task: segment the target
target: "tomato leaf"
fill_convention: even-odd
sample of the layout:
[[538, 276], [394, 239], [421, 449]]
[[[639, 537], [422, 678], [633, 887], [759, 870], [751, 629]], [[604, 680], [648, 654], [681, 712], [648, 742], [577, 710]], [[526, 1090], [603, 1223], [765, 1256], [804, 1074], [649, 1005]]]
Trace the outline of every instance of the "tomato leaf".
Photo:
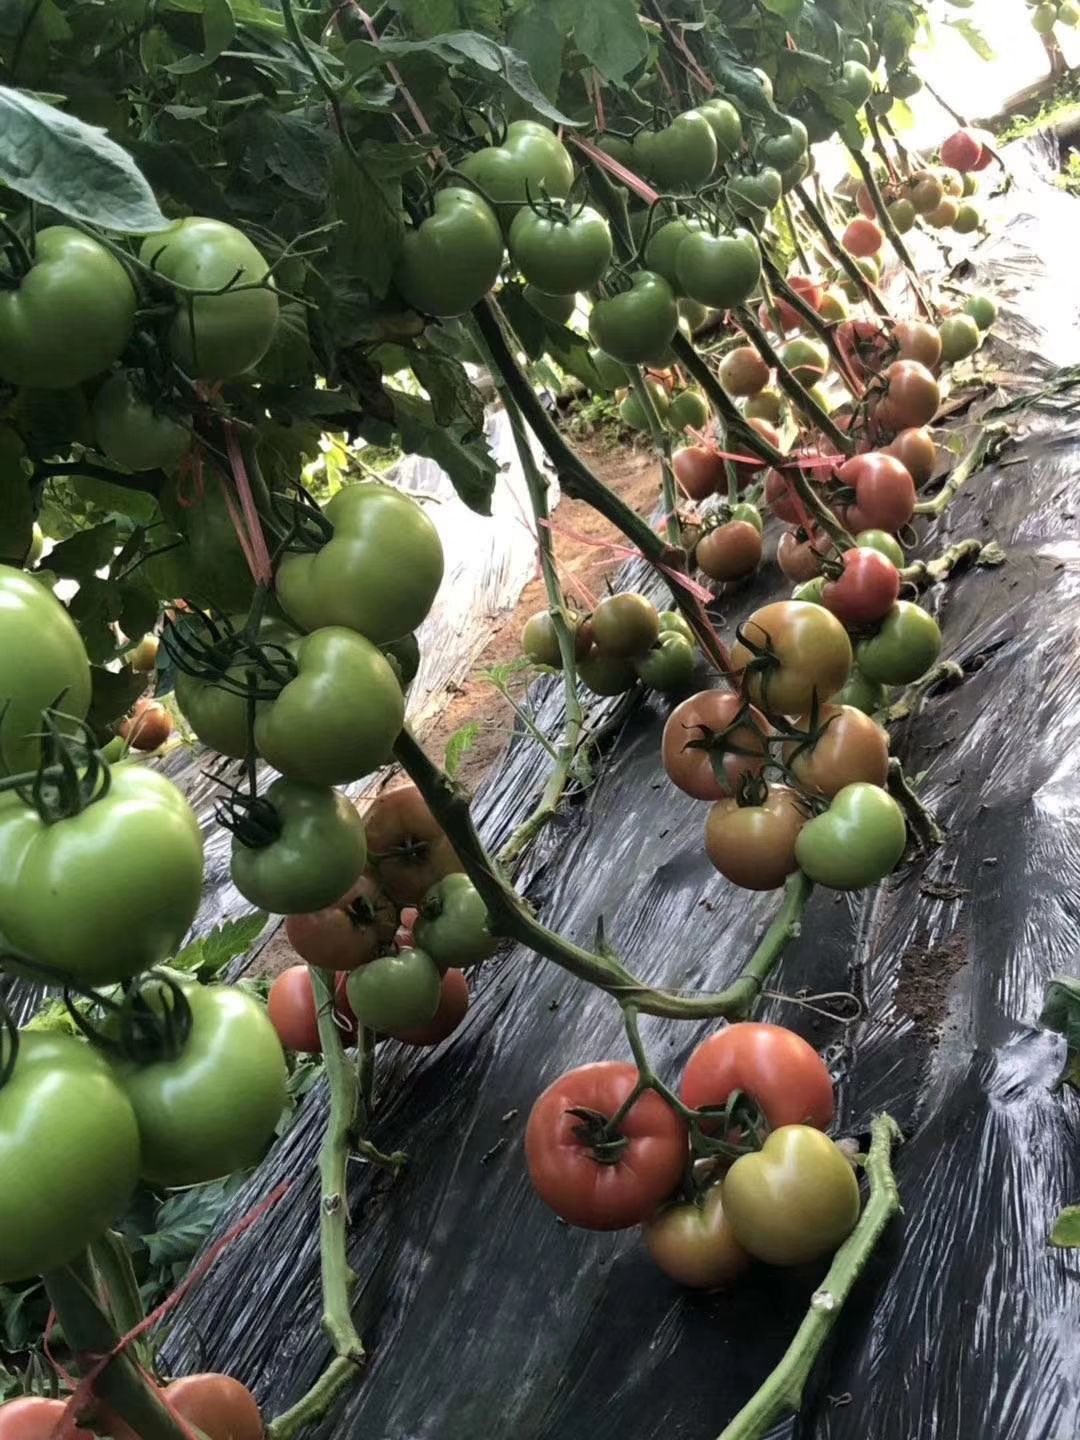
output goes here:
[[219, 1222], [231, 1208], [233, 1198], [246, 1182], [246, 1172], [238, 1172], [220, 1180], [182, 1190], [170, 1196], [157, 1213], [155, 1229], [143, 1236], [152, 1266], [173, 1268], [179, 1265], [182, 1274]]
[[120, 232], [143, 233], [164, 229], [168, 224], [149, 185], [130, 155], [103, 132], [21, 91], [0, 86], [0, 181], [16, 192], [71, 217]]
[[49, 556], [49, 568], [64, 577], [80, 580], [91, 578], [95, 572], [110, 561], [117, 543], [118, 531], [115, 522], [111, 521], [77, 533], [54, 547]]
[[236, 23], [230, 0], [203, 0], [202, 17], [204, 48], [202, 54], [194, 54], [168, 64], [164, 68], [174, 74], [193, 74], [212, 65], [230, 45], [236, 33]]
[[1055, 1221], [1049, 1237], [1049, 1245], [1061, 1248], [1080, 1248], [1080, 1206], [1069, 1206], [1062, 1210]]
[[92, 689], [91, 702], [87, 720], [95, 735], [102, 741], [112, 737], [110, 728], [115, 721], [127, 713], [136, 700], [146, 687], [146, 677], [135, 674], [126, 666], [117, 672], [94, 664], [91, 668]]
[[766, 11], [779, 17], [789, 24], [797, 20], [803, 11], [803, 0], [762, 0], [763, 6]]
[[262, 912], [256, 911], [220, 925], [187, 945], [170, 962], [170, 967], [196, 976], [202, 984], [219, 977], [233, 959], [247, 955], [265, 927], [267, 916]]
[[480, 435], [483, 430], [484, 406], [479, 393], [470, 380], [461, 362], [453, 357], [433, 350], [419, 349], [410, 354], [409, 361], [414, 374], [429, 396], [436, 422], [440, 424], [451, 424], [455, 418], [461, 418], [469, 425], [466, 433]]
[[965, 18], [960, 19], [946, 19], [945, 23], [963, 37], [969, 46], [980, 59], [987, 62], [994, 62], [998, 57], [993, 47], [973, 20]]
[[557, 99], [563, 70], [563, 54], [565, 39], [571, 26], [559, 23], [561, 18], [551, 0], [533, 0], [516, 10], [508, 21], [507, 38], [512, 48], [522, 55], [539, 87], [549, 99]]
[[574, 31], [576, 43], [582, 54], [608, 82], [621, 83], [648, 55], [649, 41], [640, 21], [637, 5], [631, 0], [589, 0], [577, 13]]
[[463, 423], [444, 426], [437, 423], [431, 403], [419, 396], [392, 391], [396, 420], [401, 437], [402, 449], [430, 457], [444, 469], [463, 503], [476, 513], [489, 517], [498, 467], [483, 436], [462, 435]]
[[374, 168], [340, 148], [334, 155], [331, 165], [331, 191], [334, 217], [341, 222], [335, 233], [335, 257], [346, 273], [361, 280], [378, 296], [386, 295], [404, 234], [404, 220], [401, 210], [401, 185], [399, 176], [377, 174]]
[[463, 757], [475, 744], [481, 732], [481, 724], [475, 721], [464, 724], [450, 736], [445, 747], [444, 768], [446, 775], [452, 779], [458, 774]]

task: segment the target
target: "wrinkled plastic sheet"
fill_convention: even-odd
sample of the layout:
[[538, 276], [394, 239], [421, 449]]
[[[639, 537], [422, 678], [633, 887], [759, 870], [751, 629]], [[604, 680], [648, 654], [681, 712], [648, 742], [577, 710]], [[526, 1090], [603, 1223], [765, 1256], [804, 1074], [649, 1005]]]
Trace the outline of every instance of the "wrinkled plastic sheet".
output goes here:
[[[1015, 449], [973, 479], [919, 548], [928, 557], [969, 534], [998, 541], [1010, 556], [1005, 568], [965, 572], [937, 593], [947, 650], [971, 671], [960, 688], [934, 696], [895, 745], [949, 831], [943, 852], [867, 895], [814, 895], [800, 937], [785, 952], [771, 983], [777, 992], [854, 990], [866, 1017], [845, 1027], [773, 999], [762, 1014], [798, 1028], [827, 1055], [839, 1085], [839, 1130], [862, 1135], [878, 1110], [891, 1111], [908, 1136], [895, 1158], [903, 1205], [840, 1320], [799, 1415], [772, 1433], [805, 1440], [1074, 1440], [1080, 1433], [1080, 1300], [1073, 1262], [1045, 1242], [1057, 1210], [1080, 1197], [1080, 1111], [1072, 1094], [1054, 1093], [1064, 1047], [1036, 1024], [1047, 979], [1076, 969], [1080, 912], [1076, 836], [1080, 818], [1080, 529], [1074, 507], [1080, 471], [1080, 421], [1062, 405], [1027, 411]], [[598, 1235], [561, 1226], [530, 1191], [521, 1150], [525, 1118], [537, 1093], [567, 1067], [628, 1052], [615, 1004], [529, 952], [516, 948], [481, 969], [465, 1025], [432, 1053], [380, 1049], [378, 1143], [409, 1151], [410, 1165], [396, 1183], [358, 1161], [350, 1167], [351, 1260], [358, 1277], [355, 1314], [370, 1355], [364, 1378], [310, 1436], [422, 1440], [712, 1440], [783, 1354], [823, 1269], [757, 1270], [731, 1294], [689, 1295], [654, 1270], [634, 1233]], [[599, 917], [624, 960], [650, 983], [718, 989], [736, 977], [778, 901], [737, 891], [712, 872], [701, 845], [705, 810], [665, 782], [657, 757], [666, 704], [653, 696], [625, 722], [588, 797], [565, 809], [532, 849], [519, 884], [548, 924], [589, 944]], [[326, 1092], [317, 1088], [237, 1201], [238, 1215], [287, 1177], [293, 1187], [266, 1219], [234, 1244], [178, 1310], [166, 1353], [175, 1369], [224, 1368], [252, 1385], [272, 1416], [300, 1397], [330, 1358], [320, 1327], [316, 1157], [325, 1118]], [[1076, 204], [1048, 187], [1021, 153], [1009, 220], [973, 256], [979, 283], [1004, 301], [995, 359], [1022, 376], [1072, 359], [1080, 290], [1073, 256]], [[494, 849], [533, 807], [549, 760], [522, 738], [478, 795], [474, 813]], [[690, 1051], [712, 1027], [648, 1019], [642, 1033], [662, 1075], [675, 1082]], [[724, 627], [781, 592], [773, 569], [722, 606]], [[928, 951], [942, 957], [931, 998], [912, 1003], [910, 986]], [[537, 692], [541, 723], [558, 729], [562, 698], [548, 681]]]

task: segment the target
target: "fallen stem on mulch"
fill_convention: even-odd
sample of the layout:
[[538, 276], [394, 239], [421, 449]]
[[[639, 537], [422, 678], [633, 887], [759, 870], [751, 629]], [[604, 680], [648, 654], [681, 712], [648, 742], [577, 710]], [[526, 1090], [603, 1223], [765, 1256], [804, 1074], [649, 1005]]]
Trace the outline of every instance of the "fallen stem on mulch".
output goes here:
[[801, 916], [813, 886], [800, 872], [787, 880], [783, 904], [738, 979], [723, 991], [687, 996], [648, 987], [609, 953], [589, 952], [541, 924], [501, 874], [475, 829], [466, 798], [431, 760], [406, 728], [395, 743], [394, 756], [418, 787], [436, 819], [440, 823], [487, 908], [492, 932], [528, 947], [584, 981], [606, 991], [622, 1004], [633, 1004], [640, 1012], [674, 1018], [738, 1017], [748, 1012], [788, 941], [800, 932]]
[[1004, 562], [1005, 554], [995, 542], [986, 543], [974, 538], [951, 544], [939, 557], [930, 561], [917, 561], [900, 570], [901, 580], [919, 587], [926, 586], [948, 578], [957, 570], [968, 564], [998, 565]]
[[903, 1140], [899, 1126], [888, 1114], [881, 1114], [872, 1121], [870, 1147], [865, 1166], [869, 1184], [869, 1197], [856, 1228], [837, 1252], [825, 1278], [811, 1298], [809, 1309], [784, 1357], [752, 1398], [723, 1430], [718, 1440], [761, 1440], [783, 1416], [799, 1411], [806, 1382], [853, 1288], [890, 1220], [902, 1208], [890, 1160], [893, 1146]]
[[958, 684], [964, 680], [964, 669], [955, 661], [940, 661], [925, 676], [907, 688], [901, 698], [887, 709], [886, 720], [891, 723], [910, 718], [919, 713], [928, 695], [938, 686]]
[[898, 759], [894, 757], [889, 760], [887, 776], [887, 789], [903, 810], [909, 829], [915, 837], [920, 853], [925, 855], [938, 848], [945, 842], [945, 832], [935, 817], [919, 800]]
[[918, 502], [915, 507], [915, 513], [935, 517], [940, 516], [971, 477], [986, 463], [997, 458], [1009, 438], [1008, 427], [1002, 423], [985, 425], [951, 472], [941, 490], [930, 500]]

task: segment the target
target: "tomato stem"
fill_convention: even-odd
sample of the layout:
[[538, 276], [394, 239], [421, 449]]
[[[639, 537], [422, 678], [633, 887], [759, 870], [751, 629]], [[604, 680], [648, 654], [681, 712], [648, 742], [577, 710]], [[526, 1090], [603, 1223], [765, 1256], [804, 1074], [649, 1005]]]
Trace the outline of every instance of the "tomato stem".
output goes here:
[[681, 547], [681, 529], [677, 512], [677, 499], [671, 463], [671, 435], [660, 418], [649, 389], [638, 366], [631, 369], [631, 385], [645, 415], [653, 444], [659, 455], [661, 467], [665, 533], [669, 544], [675, 547]]
[[992, 423], [981, 428], [974, 441], [953, 469], [942, 488], [933, 499], [919, 502], [915, 505], [915, 513], [935, 517], [940, 516], [965, 484], [984, 464], [997, 458], [1009, 439], [1008, 427], [1003, 423]]
[[887, 778], [887, 789], [903, 810], [909, 827], [917, 843], [920, 855], [925, 855], [944, 844], [945, 832], [932, 813], [921, 803], [904, 772], [901, 762], [895, 756], [889, 759]]
[[[850, 155], [858, 168], [864, 184], [871, 197], [879, 222], [896, 254], [903, 266], [919, 307], [925, 318], [932, 323], [938, 323], [940, 318], [935, 309], [928, 301], [919, 282], [916, 270], [910, 254], [890, 214], [883, 197], [871, 163], [861, 151], [848, 146]], [[872, 117], [870, 123], [876, 133]]]
[[891, 1163], [892, 1146], [903, 1141], [898, 1124], [886, 1113], [875, 1117], [871, 1127], [871, 1142], [865, 1168], [869, 1181], [869, 1197], [856, 1228], [838, 1250], [823, 1281], [811, 1298], [809, 1309], [785, 1355], [760, 1388], [721, 1433], [718, 1440], [761, 1440], [783, 1416], [799, 1412], [805, 1385], [853, 1287], [890, 1220], [900, 1210], [900, 1199]]
[[889, 308], [875, 285], [871, 283], [841, 244], [825, 216], [808, 194], [804, 185], [800, 183], [793, 188], [806, 213], [824, 241], [830, 253], [848, 278], [860, 291], [865, 299], [880, 316], [890, 318]]
[[737, 321], [766, 363], [776, 370], [778, 383], [793, 405], [804, 413], [841, 453], [849, 456], [854, 453], [855, 443], [852, 437], [841, 430], [812, 394], [804, 387], [785, 363], [746, 306], [737, 311]]

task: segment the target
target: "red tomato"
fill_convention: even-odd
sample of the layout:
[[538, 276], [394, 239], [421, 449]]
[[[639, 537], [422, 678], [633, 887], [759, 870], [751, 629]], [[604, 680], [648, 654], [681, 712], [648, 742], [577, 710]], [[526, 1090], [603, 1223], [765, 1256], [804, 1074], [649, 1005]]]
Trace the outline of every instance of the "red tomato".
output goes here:
[[854, 490], [854, 501], [845, 514], [845, 523], [856, 533], [866, 529], [882, 529], [894, 533], [910, 521], [914, 513], [916, 494], [911, 475], [896, 457], [880, 451], [874, 451], [851, 458], [838, 468], [836, 477], [840, 484]]
[[937, 328], [923, 321], [899, 321], [893, 331], [899, 358], [916, 361], [931, 370], [940, 363], [942, 351], [942, 340]]
[[916, 486], [924, 485], [931, 477], [937, 460], [937, 446], [929, 430], [924, 427], [903, 429], [885, 449], [885, 453], [895, 456], [910, 473]]
[[963, 173], [981, 168], [980, 162], [984, 148], [983, 142], [972, 130], [965, 128], [957, 131], [946, 139], [941, 148], [941, 161], [943, 165]]
[[172, 720], [166, 708], [156, 701], [144, 701], [137, 705], [132, 715], [121, 721], [117, 727], [118, 733], [127, 740], [133, 749], [146, 753], [156, 750], [169, 738], [173, 728]]
[[[314, 991], [310, 974], [305, 965], [296, 965], [287, 969], [277, 976], [270, 988], [267, 1004], [268, 1014], [284, 1048], [299, 1053], [321, 1054], [322, 1046], [319, 1036]], [[348, 1001], [346, 990], [347, 973], [341, 973], [335, 980], [335, 1017], [343, 1042], [347, 1046], [355, 1043], [357, 1036], [356, 1020]]]
[[718, 372], [721, 383], [729, 394], [738, 397], [748, 397], [759, 393], [768, 383], [772, 371], [753, 346], [743, 345], [729, 351], [720, 364]]
[[888, 613], [899, 594], [900, 576], [896, 566], [883, 554], [876, 550], [855, 548], [844, 552], [842, 557], [843, 573], [837, 580], [825, 584], [822, 594], [822, 602], [847, 628], [858, 628], [876, 624]]
[[826, 1131], [834, 1117], [833, 1084], [822, 1058], [802, 1037], [782, 1027], [758, 1022], [735, 1023], [705, 1039], [693, 1052], [685, 1069], [680, 1093], [685, 1105], [695, 1109], [723, 1107], [733, 1092], [739, 1090], [755, 1100], [772, 1129], [788, 1124], [807, 1124]]
[[[734, 794], [743, 775], [759, 775], [768, 757], [764, 738], [772, 733], [772, 728], [761, 712], [730, 691], [708, 690], [683, 700], [671, 713], [665, 725], [662, 740], [662, 763], [668, 776], [676, 786], [696, 799], [714, 801]], [[712, 749], [700, 748], [701, 741], [713, 741]]]
[[399, 905], [419, 903], [429, 888], [447, 875], [460, 872], [463, 867], [452, 846], [415, 786], [408, 782], [382, 791], [364, 816], [370, 863], [384, 892]]
[[787, 530], [779, 538], [777, 546], [777, 561], [784, 575], [794, 583], [801, 583], [813, 578], [821, 573], [824, 559], [832, 545], [828, 536], [816, 530], [809, 533], [803, 530]]
[[609, 1061], [579, 1067], [564, 1074], [544, 1091], [534, 1105], [526, 1127], [525, 1150], [530, 1177], [539, 1197], [568, 1223], [595, 1230], [616, 1230], [647, 1221], [678, 1186], [688, 1157], [688, 1133], [685, 1123], [656, 1092], [647, 1090], [633, 1104], [613, 1133], [606, 1124], [633, 1092], [638, 1082], [638, 1071], [633, 1064]]
[[873, 419], [879, 429], [892, 433], [929, 424], [936, 414], [940, 404], [940, 390], [937, 382], [925, 365], [913, 360], [897, 360], [884, 371], [885, 392], [874, 411]]
[[[0, 1405], [0, 1440], [51, 1440], [67, 1410], [67, 1401], [34, 1396], [23, 1396]], [[91, 1432], [81, 1428], [68, 1431], [71, 1440], [95, 1440]]]
[[877, 254], [884, 244], [884, 235], [879, 225], [874, 220], [861, 217], [850, 222], [843, 234], [842, 243], [845, 249], [853, 256], [863, 258]]
[[263, 1440], [265, 1429], [261, 1412], [251, 1392], [240, 1382], [225, 1374], [206, 1373], [193, 1375], [173, 1381], [164, 1388], [164, 1398], [170, 1409], [206, 1435], [207, 1440]]
[[690, 499], [700, 501], [715, 493], [726, 484], [726, 474], [723, 460], [710, 448], [700, 445], [687, 445], [676, 450], [672, 457], [672, 467], [677, 481]]
[[391, 1037], [411, 1046], [424, 1047], [434, 1046], [449, 1036], [463, 1021], [469, 1005], [469, 993], [466, 978], [461, 970], [451, 968], [446, 971], [442, 978], [439, 1003], [435, 1015], [427, 1025], [409, 1030], [387, 1032]]

